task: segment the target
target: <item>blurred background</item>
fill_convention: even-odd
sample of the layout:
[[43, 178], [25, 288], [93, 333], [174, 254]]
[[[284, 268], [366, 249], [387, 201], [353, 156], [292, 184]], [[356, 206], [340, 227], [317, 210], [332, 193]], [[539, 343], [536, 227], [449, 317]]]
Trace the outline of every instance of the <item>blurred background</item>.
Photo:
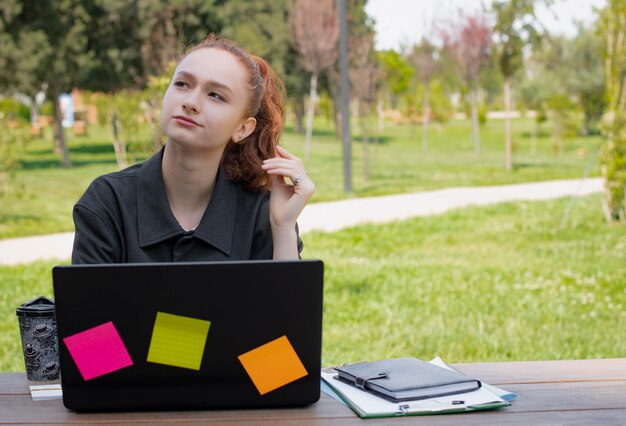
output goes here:
[[[312, 232], [304, 235], [304, 258], [322, 258], [326, 265], [324, 364], [407, 355], [427, 359], [439, 355], [450, 362], [611, 357], [625, 357], [626, 299], [626, 80], [626, 0], [183, 0], [179, 2], [130, 0], [3, 0], [0, 9], [0, 240], [73, 231], [72, 206], [94, 178], [148, 158], [166, 142], [159, 128], [160, 103], [176, 62], [184, 48], [215, 32], [268, 60], [285, 81], [287, 115], [282, 144], [303, 159], [317, 187], [312, 203], [457, 187], [487, 186], [569, 179], [603, 178], [603, 190], [590, 195], [467, 207], [440, 215], [381, 224], [362, 224], [335, 232]], [[0, 371], [23, 371], [14, 307], [38, 295], [52, 296], [50, 267], [69, 262], [69, 258], [0, 266]], [[340, 27], [347, 30], [349, 117], [341, 117]], [[347, 12], [343, 20], [337, 11], [343, 1]], [[342, 134], [342, 120], [349, 121], [348, 134]]]

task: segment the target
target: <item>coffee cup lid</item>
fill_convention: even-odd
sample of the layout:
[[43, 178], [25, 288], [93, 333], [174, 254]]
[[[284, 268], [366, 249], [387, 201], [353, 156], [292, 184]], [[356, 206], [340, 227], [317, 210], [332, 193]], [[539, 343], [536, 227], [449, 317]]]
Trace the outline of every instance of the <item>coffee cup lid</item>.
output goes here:
[[22, 304], [16, 310], [16, 314], [19, 318], [21, 316], [38, 317], [51, 316], [55, 311], [55, 305], [53, 300], [42, 296], [40, 296]]

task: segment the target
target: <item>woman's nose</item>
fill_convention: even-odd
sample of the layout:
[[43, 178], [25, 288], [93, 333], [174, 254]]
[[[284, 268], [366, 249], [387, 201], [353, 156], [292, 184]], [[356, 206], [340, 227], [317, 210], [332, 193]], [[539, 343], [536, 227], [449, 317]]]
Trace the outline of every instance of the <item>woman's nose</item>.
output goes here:
[[193, 93], [189, 93], [189, 97], [188, 95], [183, 101], [182, 107], [184, 111], [192, 113], [199, 113], [200, 111], [200, 105], [197, 98], [198, 96], [195, 92]]
[[199, 112], [199, 109], [195, 103], [190, 101], [185, 101], [182, 105], [183, 110], [188, 112], [197, 113]]

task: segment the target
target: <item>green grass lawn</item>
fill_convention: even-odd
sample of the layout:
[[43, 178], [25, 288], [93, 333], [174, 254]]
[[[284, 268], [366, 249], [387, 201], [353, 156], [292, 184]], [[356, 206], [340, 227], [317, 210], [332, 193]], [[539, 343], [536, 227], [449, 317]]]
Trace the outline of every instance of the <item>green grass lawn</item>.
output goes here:
[[[426, 360], [438, 355], [451, 362], [626, 357], [626, 286], [626, 228], [604, 223], [598, 195], [579, 198], [563, 230], [557, 228], [570, 199], [541, 202], [506, 203], [487, 207], [469, 207], [438, 216], [419, 218], [382, 225], [360, 226], [333, 233], [312, 233], [304, 236], [306, 258], [321, 258], [326, 263], [323, 350], [323, 364], [401, 356], [415, 356]], [[37, 295], [51, 295], [51, 262], [37, 262], [29, 265], [0, 268], [0, 371], [23, 371], [15, 307]]]
[[[421, 128], [416, 126], [388, 124], [378, 139], [369, 145], [371, 164], [369, 181], [364, 180], [363, 163], [363, 146], [355, 130], [353, 147], [353, 196], [357, 197], [425, 190], [454, 186], [485, 185], [579, 177], [590, 163], [592, 175], [599, 172], [593, 154], [601, 139], [597, 137], [567, 139], [564, 156], [557, 158], [554, 153], [554, 141], [547, 135], [548, 125], [537, 142], [537, 154], [532, 154], [530, 132], [532, 122], [525, 118], [513, 122], [515, 149], [515, 169], [508, 173], [503, 168], [503, 121], [489, 121], [481, 128], [482, 155], [476, 158], [470, 138], [471, 129], [469, 121], [453, 121], [444, 125], [432, 125], [430, 131], [430, 150], [423, 153], [421, 146]], [[72, 230], [71, 210], [73, 205], [95, 177], [117, 169], [106, 129], [91, 126], [88, 137], [73, 137], [69, 131], [71, 156], [75, 166], [68, 169], [59, 168], [57, 156], [52, 153], [52, 144], [49, 132], [46, 137], [29, 143], [21, 161], [22, 165], [3, 200], [4, 210], [0, 220], [0, 239], [5, 238], [52, 233]], [[316, 202], [344, 198], [341, 150], [341, 145], [327, 119], [319, 119], [316, 124], [311, 158], [306, 167], [318, 188], [312, 202]], [[302, 135], [294, 133], [291, 126], [287, 126], [282, 144], [299, 156], [304, 154], [304, 140]]]
[[580, 199], [567, 225], [563, 230], [556, 229], [568, 200], [513, 203], [463, 209], [440, 216], [420, 218], [378, 226], [361, 226], [334, 233], [311, 233], [305, 237], [305, 256], [324, 259], [326, 266], [323, 354], [325, 364], [413, 355], [426, 360], [438, 355], [451, 362], [622, 357], [626, 356], [626, 286], [626, 228], [607, 224], [603, 221], [599, 195]]

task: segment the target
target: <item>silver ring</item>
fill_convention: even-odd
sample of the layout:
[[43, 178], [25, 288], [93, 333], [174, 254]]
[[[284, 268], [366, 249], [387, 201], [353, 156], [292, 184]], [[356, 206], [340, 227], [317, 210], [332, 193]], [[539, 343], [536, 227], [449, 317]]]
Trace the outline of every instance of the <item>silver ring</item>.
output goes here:
[[293, 180], [293, 184], [296, 185], [300, 183], [303, 179], [303, 176], [300, 175], [298, 176]]

